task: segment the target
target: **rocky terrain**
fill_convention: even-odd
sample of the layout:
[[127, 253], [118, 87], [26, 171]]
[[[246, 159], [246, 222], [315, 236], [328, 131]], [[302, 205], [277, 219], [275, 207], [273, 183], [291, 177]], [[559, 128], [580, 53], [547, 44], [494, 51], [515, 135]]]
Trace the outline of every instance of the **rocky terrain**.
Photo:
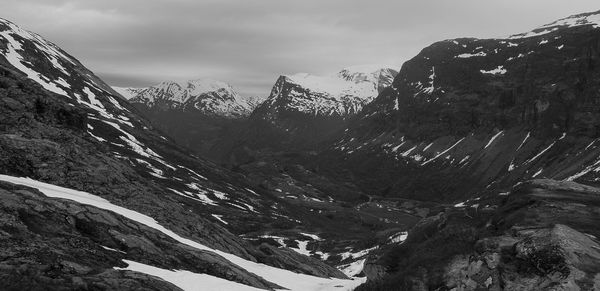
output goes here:
[[421, 221], [411, 230], [407, 240], [401, 245], [390, 245], [384, 250], [372, 253], [366, 263], [364, 271], [370, 281], [356, 290], [430, 290], [434, 289], [451, 290], [597, 290], [600, 286], [600, 257], [598, 237], [600, 230], [597, 225], [600, 189], [576, 183], [546, 179], [538, 179], [521, 184], [505, 195], [480, 199], [478, 207], [448, 207], [437, 214]]

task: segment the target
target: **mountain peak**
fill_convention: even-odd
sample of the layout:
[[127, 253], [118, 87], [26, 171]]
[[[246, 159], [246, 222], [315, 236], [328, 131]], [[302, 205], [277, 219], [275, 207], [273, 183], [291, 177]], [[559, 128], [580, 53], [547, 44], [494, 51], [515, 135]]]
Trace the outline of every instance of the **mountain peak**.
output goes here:
[[[154, 109], [163, 110], [170, 109], [192, 111], [198, 111], [207, 115], [231, 118], [249, 115], [254, 105], [249, 104], [246, 99], [242, 98], [232, 86], [225, 82], [206, 78], [183, 81], [164, 81], [156, 85], [140, 89], [125, 89], [124, 94], [134, 93], [130, 101], [133, 103], [143, 104], [148, 107]], [[124, 91], [117, 87], [116, 90]]]
[[291, 75], [283, 75], [279, 77], [262, 109], [272, 113], [284, 111], [293, 111], [316, 116], [344, 116], [357, 113], [361, 108], [375, 98], [383, 88], [391, 84], [397, 72], [390, 69], [371, 66], [357, 66], [344, 69], [334, 74], [321, 76], [304, 73], [299, 73]]
[[578, 14], [563, 18], [547, 24], [528, 32], [513, 35], [508, 38], [514, 39], [527, 38], [547, 34], [563, 28], [569, 28], [581, 26], [591, 26], [594, 28], [600, 28], [600, 10], [598, 11]]

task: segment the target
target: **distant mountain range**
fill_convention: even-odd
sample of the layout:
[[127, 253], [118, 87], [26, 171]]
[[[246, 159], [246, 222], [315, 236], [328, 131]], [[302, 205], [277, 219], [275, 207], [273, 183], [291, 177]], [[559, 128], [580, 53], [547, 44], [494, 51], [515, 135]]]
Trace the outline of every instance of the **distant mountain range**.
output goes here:
[[139, 104], [147, 107], [151, 110], [158, 111], [177, 110], [190, 112], [195, 111], [203, 115], [230, 118], [238, 118], [248, 116], [256, 106], [257, 101], [257, 97], [246, 98], [239, 95], [232, 86], [224, 82], [207, 79], [201, 79], [182, 82], [166, 81], [147, 88], [124, 88], [114, 87], [115, 90], [134, 104]]

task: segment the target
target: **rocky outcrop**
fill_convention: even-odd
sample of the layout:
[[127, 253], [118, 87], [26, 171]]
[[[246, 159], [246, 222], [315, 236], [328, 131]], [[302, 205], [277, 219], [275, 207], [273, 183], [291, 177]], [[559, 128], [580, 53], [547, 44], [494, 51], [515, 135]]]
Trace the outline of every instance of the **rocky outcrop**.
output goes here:
[[529, 181], [518, 186], [507, 196], [481, 199], [481, 208], [448, 208], [443, 212], [428, 218], [411, 229], [407, 240], [401, 245], [391, 247], [368, 262], [386, 270], [386, 274], [369, 277], [369, 281], [362, 290], [426, 290], [438, 288], [454, 290], [595, 290], [600, 287], [600, 247], [597, 237], [600, 233], [600, 229], [594, 221], [598, 218], [600, 189], [572, 182], [543, 179]]
[[142, 286], [153, 283], [157, 284], [154, 290], [168, 289], [173, 290], [177, 289], [152, 277], [140, 275], [137, 280], [131, 272], [116, 271], [112, 268], [128, 266], [121, 260], [126, 259], [166, 269], [185, 269], [193, 272], [209, 274], [256, 287], [268, 289], [275, 286], [261, 278], [249, 273], [212, 252], [201, 251], [184, 246], [153, 229], [105, 210], [64, 200], [47, 198], [36, 190], [0, 182], [0, 225], [2, 243], [1, 266], [2, 288], [52, 288], [92, 290], [99, 288], [119, 285]]
[[455, 257], [446, 268], [445, 273], [446, 288], [460, 290], [477, 290], [483, 288], [490, 290], [550, 290], [594, 290], [600, 287], [600, 277], [595, 269], [600, 263], [600, 255], [598, 251], [599, 243], [586, 235], [567, 226], [558, 224], [551, 228], [518, 231], [511, 236], [488, 238], [477, 243], [478, 252], [473, 255]]

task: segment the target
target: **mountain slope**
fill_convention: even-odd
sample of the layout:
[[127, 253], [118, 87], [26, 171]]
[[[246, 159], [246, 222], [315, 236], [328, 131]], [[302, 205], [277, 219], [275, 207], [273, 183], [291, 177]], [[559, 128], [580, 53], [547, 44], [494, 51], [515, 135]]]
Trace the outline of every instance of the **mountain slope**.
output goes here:
[[[0, 20], [0, 152], [0, 173], [11, 176], [26, 177], [63, 187], [91, 193], [114, 204], [148, 216], [170, 231], [213, 250], [200, 256], [195, 250], [170, 242], [163, 235], [139, 233], [140, 226], [134, 222], [83, 205], [45, 197], [33, 189], [2, 183], [2, 206], [5, 210], [3, 222], [19, 221], [18, 225], [2, 227], [3, 236], [11, 239], [11, 250], [5, 253], [3, 259], [11, 258], [11, 262], [3, 260], [2, 277], [13, 288], [41, 288], [47, 285], [47, 278], [61, 278], [80, 286], [103, 280], [94, 274], [111, 273], [120, 287], [134, 289], [157, 279], [126, 271], [112, 273], [113, 267], [125, 267], [121, 259], [157, 258], [145, 263], [161, 268], [200, 271], [182, 260], [197, 258], [193, 266], [203, 265], [201, 272], [260, 288], [276, 286], [265, 278], [260, 279], [218, 253], [231, 254], [243, 259], [291, 269], [297, 272], [322, 277], [345, 277], [340, 272], [316, 260], [277, 248], [257, 248], [217, 224], [225, 218], [234, 230], [241, 226], [273, 223], [274, 213], [290, 214], [284, 202], [273, 208], [275, 201], [257, 189], [253, 190], [243, 177], [220, 168], [213, 164], [192, 156], [155, 131], [147, 121], [139, 116], [138, 111], [75, 59], [37, 35], [23, 30], [9, 21]], [[96, 265], [98, 257], [88, 253], [103, 249], [101, 257], [109, 253], [103, 246], [127, 253]], [[33, 281], [24, 282], [17, 270], [31, 270]], [[68, 252], [82, 243], [86, 246], [84, 252]], [[25, 246], [23, 238], [35, 238], [36, 244]], [[25, 201], [30, 207], [14, 201]], [[70, 258], [63, 257], [66, 250]], [[303, 262], [293, 266], [290, 262]], [[170, 289], [175, 288], [159, 283]]]
[[[486, 192], [503, 192], [520, 180], [532, 177], [549, 177], [594, 182], [593, 166], [598, 156], [594, 140], [598, 138], [597, 125], [597, 93], [600, 83], [598, 68], [599, 29], [595, 23], [584, 24], [587, 19], [593, 19], [598, 13], [573, 16], [557, 23], [578, 23], [574, 26], [548, 25], [528, 33], [504, 39], [475, 39], [465, 38], [438, 42], [424, 49], [416, 56], [405, 63], [391, 87], [384, 91], [356, 117], [345, 135], [331, 151], [324, 155], [325, 163], [331, 162], [331, 154], [350, 162], [348, 168], [359, 169], [355, 174], [365, 174], [374, 177], [365, 187], [382, 194], [407, 197], [412, 195], [439, 201], [468, 198]], [[394, 169], [385, 173], [378, 172], [377, 168], [384, 169]], [[420, 185], [428, 185], [428, 189], [422, 189]], [[363, 167], [352, 167], [358, 163]]]

